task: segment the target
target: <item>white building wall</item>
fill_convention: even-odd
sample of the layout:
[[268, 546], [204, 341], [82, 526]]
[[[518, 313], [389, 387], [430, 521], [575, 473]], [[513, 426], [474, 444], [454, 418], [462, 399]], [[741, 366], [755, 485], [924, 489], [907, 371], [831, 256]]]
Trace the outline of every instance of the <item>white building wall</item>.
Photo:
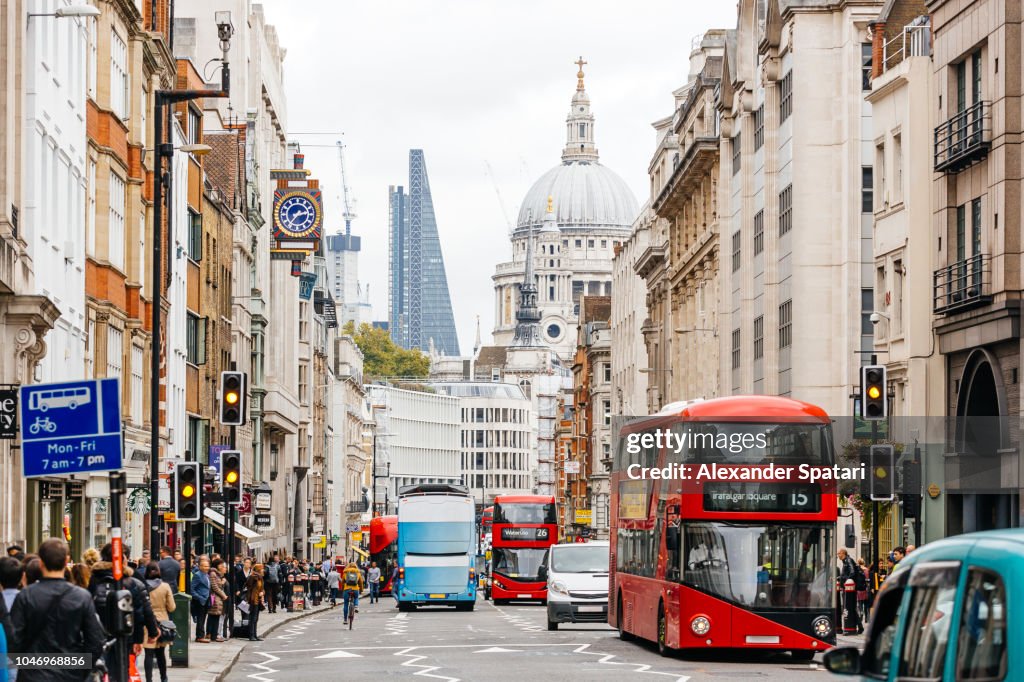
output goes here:
[[649, 366], [641, 329], [647, 315], [646, 304], [646, 284], [636, 273], [634, 267], [638, 257], [648, 247], [650, 231], [649, 225], [651, 218], [649, 207], [645, 205], [633, 227], [633, 233], [622, 245], [613, 262], [610, 329], [611, 333], [611, 356], [612, 372], [611, 395], [613, 414], [631, 416], [647, 414], [647, 374], [639, 371]]
[[[172, 183], [170, 195], [170, 219], [169, 246], [170, 280], [167, 296], [170, 307], [166, 323], [165, 362], [167, 366], [166, 379], [166, 424], [168, 429], [173, 430], [173, 439], [169, 436], [167, 458], [184, 458], [187, 447], [186, 378], [187, 349], [186, 340], [188, 220], [187, 194], [188, 190], [188, 155], [179, 153], [172, 157]], [[171, 139], [175, 147], [186, 143], [180, 127], [176, 121], [172, 126]]]
[[[46, 337], [47, 352], [40, 363], [38, 380], [42, 382], [67, 381], [85, 377], [85, 245], [86, 56], [89, 18], [59, 18], [51, 17], [18, 17], [28, 31], [25, 82], [24, 133], [25, 154], [24, 197], [20, 219], [36, 273], [34, 292], [49, 297], [60, 310], [61, 316]], [[27, 12], [49, 12], [72, 3], [61, 0], [43, 2], [38, 0], [24, 3]]]

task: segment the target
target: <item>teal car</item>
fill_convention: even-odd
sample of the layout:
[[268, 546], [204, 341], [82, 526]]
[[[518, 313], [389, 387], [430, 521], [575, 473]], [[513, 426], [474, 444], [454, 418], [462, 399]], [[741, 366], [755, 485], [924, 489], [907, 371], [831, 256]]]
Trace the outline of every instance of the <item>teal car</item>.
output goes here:
[[[968, 534], [949, 538], [919, 548], [901, 562], [879, 591], [863, 651], [854, 647], [833, 648], [824, 655], [824, 666], [833, 673], [883, 680], [1024, 680], [1024, 528]], [[1011, 620], [1008, 603], [1017, 603], [1016, 618]]]

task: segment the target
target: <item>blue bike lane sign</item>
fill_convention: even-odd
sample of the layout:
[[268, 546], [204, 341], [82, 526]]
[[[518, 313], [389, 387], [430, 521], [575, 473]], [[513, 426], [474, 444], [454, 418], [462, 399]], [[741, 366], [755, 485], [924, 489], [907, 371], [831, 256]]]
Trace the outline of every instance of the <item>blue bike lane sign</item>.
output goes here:
[[22, 386], [20, 392], [22, 455], [24, 477], [31, 477], [116, 470], [122, 468], [122, 433], [119, 379], [112, 378], [74, 382]]

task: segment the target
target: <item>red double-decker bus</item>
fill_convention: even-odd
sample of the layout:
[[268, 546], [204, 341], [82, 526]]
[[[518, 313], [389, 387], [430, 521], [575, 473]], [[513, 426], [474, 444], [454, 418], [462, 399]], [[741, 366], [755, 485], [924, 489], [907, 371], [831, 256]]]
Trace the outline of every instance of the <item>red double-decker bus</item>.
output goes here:
[[631, 421], [620, 430], [612, 475], [609, 622], [625, 640], [637, 636], [657, 643], [663, 655], [675, 649], [742, 648], [790, 650], [797, 659], [807, 660], [835, 644], [834, 601], [837, 470], [829, 416], [816, 406], [782, 397], [739, 396], [671, 404], [659, 414]]
[[557, 523], [554, 497], [531, 495], [505, 495], [496, 497], [494, 501], [491, 537], [491, 575], [490, 596], [496, 605], [512, 600], [538, 600], [546, 604], [547, 595], [546, 582], [539, 577], [539, 569], [547, 549], [557, 541]]
[[391, 593], [391, 578], [397, 555], [398, 519], [397, 515], [375, 517], [371, 519], [369, 528], [370, 538], [369, 542], [370, 562], [376, 562], [381, 571], [381, 578], [383, 582], [380, 592], [382, 595]]
[[493, 519], [493, 506], [488, 506], [482, 510], [480, 527], [481, 549], [485, 551], [490, 548], [491, 534]]

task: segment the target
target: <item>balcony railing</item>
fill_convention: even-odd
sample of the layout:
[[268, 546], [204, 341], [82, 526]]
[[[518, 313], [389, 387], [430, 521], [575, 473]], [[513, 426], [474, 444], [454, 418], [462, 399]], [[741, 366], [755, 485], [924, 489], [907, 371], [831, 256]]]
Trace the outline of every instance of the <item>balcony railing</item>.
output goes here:
[[992, 299], [990, 291], [991, 279], [991, 258], [984, 254], [979, 254], [934, 271], [934, 311], [938, 314], [945, 314], [990, 303]]
[[368, 511], [369, 506], [367, 501], [363, 500], [364, 501], [351, 502], [347, 503], [346, 508], [346, 513], [352, 514], [361, 513]]
[[934, 167], [936, 171], [957, 172], [988, 155], [991, 143], [991, 103], [984, 101], [979, 101], [960, 112], [934, 129]]

